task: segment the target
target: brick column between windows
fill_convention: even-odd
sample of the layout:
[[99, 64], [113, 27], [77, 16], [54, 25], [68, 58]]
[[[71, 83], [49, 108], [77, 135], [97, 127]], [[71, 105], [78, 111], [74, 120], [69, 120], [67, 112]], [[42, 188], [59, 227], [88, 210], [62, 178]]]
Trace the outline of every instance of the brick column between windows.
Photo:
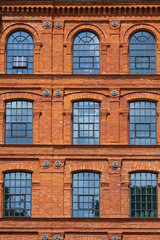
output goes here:
[[157, 43], [157, 67], [156, 65], [157, 70], [157, 74], [160, 74], [160, 43]]
[[0, 67], [0, 74], [5, 74], [6, 70], [5, 68], [6, 68], [5, 56], [6, 50], [5, 48], [6, 44], [5, 42], [0, 42], [0, 64], [1, 62]]
[[123, 74], [128, 74], [129, 72], [129, 58], [128, 47], [129, 49], [128, 43], [124, 43], [120, 44], [120, 73]]
[[4, 137], [5, 139], [5, 125], [4, 114], [5, 114], [3, 110], [1, 110], [0, 113], [0, 124], [1, 128], [0, 135], [0, 144], [3, 144], [5, 141]]
[[64, 135], [63, 140], [64, 138], [64, 144], [72, 144], [72, 113], [70, 109], [68, 111], [67, 109], [63, 111], [63, 116], [64, 114], [63, 120], [64, 124], [63, 129]]
[[[128, 118], [129, 110], [127, 109], [120, 109], [119, 113], [120, 117], [119, 115], [120, 119], [120, 128], [119, 126], [120, 132], [120, 143], [123, 144], [127, 144], [130, 142], [128, 141], [129, 135], [129, 122]], [[125, 132], [124, 130], [125, 128]]]
[[38, 110], [34, 110], [33, 113], [33, 144], [35, 144], [39, 143], [39, 123], [41, 112]]
[[[110, 182], [109, 193], [109, 206], [108, 206], [110, 210], [110, 215], [116, 217], [120, 217], [121, 211], [121, 189], [120, 185], [121, 179], [121, 159], [114, 158], [110, 158], [108, 159], [109, 163], [109, 178]], [[112, 163], [116, 161], [118, 163], [118, 167], [114, 168], [113, 169]]]
[[63, 89], [57, 89], [60, 90], [62, 95], [61, 96], [57, 96], [55, 95], [56, 89], [55, 89], [53, 102], [52, 115], [52, 126], [55, 126], [53, 130], [52, 128], [52, 140], [53, 144], [63, 144]]
[[34, 73], [37, 74], [35, 73], [40, 73], [40, 50], [42, 46], [42, 43], [40, 42], [35, 42], [34, 45]]
[[68, 73], [72, 74], [73, 70], [73, 66], [72, 53], [72, 43], [64, 43], [64, 73]]
[[111, 99], [110, 102], [110, 116], [109, 129], [110, 143], [119, 143], [119, 112], [118, 114], [119, 108], [119, 99], [115, 98], [116, 99]]

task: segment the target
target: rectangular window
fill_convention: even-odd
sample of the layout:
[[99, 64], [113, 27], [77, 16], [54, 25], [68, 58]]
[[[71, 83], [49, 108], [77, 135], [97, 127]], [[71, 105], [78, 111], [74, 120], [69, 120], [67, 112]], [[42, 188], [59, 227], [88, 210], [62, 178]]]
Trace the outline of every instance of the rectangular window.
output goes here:
[[32, 177], [31, 173], [21, 172], [10, 172], [12, 173], [8, 173], [4, 174], [4, 216], [7, 217], [30, 217], [31, 215], [31, 202], [32, 182]]
[[27, 57], [21, 56], [15, 56], [17, 57], [13, 57], [13, 67], [16, 68], [22, 67], [23, 68], [27, 68], [28, 64], [28, 62]]
[[100, 143], [100, 104], [96, 102], [87, 101], [83, 101], [81, 102], [77, 102], [73, 103], [73, 144], [80, 144], [95, 145]]
[[78, 173], [74, 173], [73, 176], [73, 183], [72, 187], [73, 193], [73, 217], [99, 217], [100, 215], [100, 174], [96, 173], [88, 172], [82, 172]]
[[156, 103], [152, 102], [144, 101], [136, 101], [138, 102], [134, 102], [130, 103], [129, 108], [129, 131], [130, 137], [129, 135], [130, 140], [130, 144], [141, 145], [152, 145], [156, 144], [157, 140], [157, 123], [156, 118], [157, 112], [156, 107]]
[[158, 217], [158, 192], [157, 185], [158, 187], [157, 178], [157, 174], [145, 172], [140, 172], [138, 173], [134, 173], [130, 174], [130, 203], [131, 213], [131, 217]]
[[7, 102], [6, 105], [6, 114], [5, 133], [5, 143], [8, 144], [32, 144], [32, 133], [33, 109], [32, 111], [33, 106], [32, 102], [22, 101], [14, 101], [10, 102]]

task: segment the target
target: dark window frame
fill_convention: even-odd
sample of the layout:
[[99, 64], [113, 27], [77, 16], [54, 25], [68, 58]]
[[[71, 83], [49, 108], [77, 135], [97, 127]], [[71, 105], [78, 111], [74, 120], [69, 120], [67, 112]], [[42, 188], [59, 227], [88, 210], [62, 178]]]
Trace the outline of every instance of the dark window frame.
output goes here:
[[5, 144], [33, 144], [33, 101], [19, 100], [14, 100], [12, 101], [6, 101], [5, 104]]
[[[137, 101], [133, 101], [129, 103], [129, 144], [134, 145], [156, 145], [157, 143], [157, 103], [152, 101], [144, 100], [141, 100]], [[150, 136], [147, 136], [148, 131]], [[147, 128], [147, 126], [149, 126], [149, 130]], [[138, 129], [138, 125], [139, 127], [141, 129]], [[150, 115], [147, 113], [150, 112]], [[139, 106], [139, 107], [136, 106], [140, 105]], [[139, 112], [139, 114], [136, 113]], [[155, 112], [155, 114], [152, 113]]]
[[[97, 34], [91, 31], [81, 31], [75, 36], [73, 42], [72, 51], [73, 57], [72, 55], [73, 61], [73, 74], [100, 74], [100, 63], [101, 59], [100, 44], [100, 40]], [[84, 61], [82, 62], [81, 63], [80, 59], [84, 58]], [[92, 63], [92, 67], [88, 66]], [[91, 41], [93, 41], [95, 42], [91, 44]], [[88, 59], [88, 62], [86, 62], [86, 59]], [[84, 65], [82, 68], [81, 65]], [[77, 39], [79, 40], [77, 43]], [[88, 44], [86, 44], [87, 42], [88, 40]], [[92, 60], [92, 61], [89, 60], [93, 59]], [[86, 68], [85, 66], [86, 63]], [[95, 37], [95, 41], [94, 39]], [[88, 51], [88, 55], [87, 53]]]
[[[89, 218], [87, 217], [95, 218], [100, 217], [100, 205], [101, 189], [100, 185], [101, 179], [101, 174], [96, 172], [90, 171], [82, 171], [80, 172], [76, 172], [72, 173], [72, 217], [76, 218], [74, 217], [81, 218], [79, 217], [86, 218], [84, 217]], [[80, 185], [80, 181], [83, 182], [83, 186], [79, 187], [80, 186], [75, 187], [74, 184], [76, 180]], [[77, 189], [77, 192], [82, 190], [83, 188], [83, 195], [82, 193], [78, 194], [76, 194], [75, 195], [74, 190]], [[77, 210], [74, 208], [74, 204], [77, 204], [78, 207]], [[94, 187], [90, 186], [90, 185], [94, 180]], [[91, 197], [93, 199], [93, 195], [94, 197], [94, 203], [93, 200], [91, 201], [90, 200]], [[99, 186], [95, 186], [96, 182], [98, 182]], [[88, 189], [88, 191], [86, 190], [88, 193], [87, 195], [85, 192], [85, 189]], [[90, 193], [92, 188], [93, 190], [94, 188], [94, 194], [92, 190], [92, 194]], [[99, 193], [97, 194], [95, 189], [98, 189]], [[82, 199], [84, 200], [80, 202], [80, 197], [84, 198]], [[84, 207], [84, 204], [88, 204], [88, 207]], [[80, 211], [83, 212], [83, 216], [80, 215]], [[85, 201], [85, 197], [88, 198], [88, 201]], [[78, 199], [77, 202], [73, 200], [76, 198]], [[86, 175], [88, 175], [88, 179], [84, 177]], [[83, 174], [83, 178], [80, 177], [80, 173], [81, 175]], [[94, 178], [91, 178], [92, 174], [94, 175]], [[76, 176], [77, 174], [77, 179], [75, 178], [74, 180], [74, 176]], [[79, 207], [82, 203], [83, 207]], [[75, 216], [76, 210], [77, 212], [77, 216]], [[90, 203], [92, 206], [93, 207], [89, 207]], [[95, 198], [98, 198], [98, 200], [95, 200]], [[85, 216], [85, 210], [87, 214]], [[86, 186], [87, 184], [88, 181], [88, 186]], [[98, 203], [98, 207], [97, 209], [97, 205]]]
[[[100, 120], [101, 120], [100, 115], [100, 111], [101, 107], [100, 106], [100, 102], [96, 101], [87, 100], [83, 100], [81, 101], [76, 101], [72, 103], [72, 144], [75, 145], [100, 145]], [[85, 114], [85, 110], [88, 110], [88, 114]], [[85, 125], [86, 127], [88, 124], [88, 129], [84, 129]], [[96, 110], [98, 110], [99, 114], [96, 115]], [[94, 114], [90, 115], [89, 112], [92, 112], [92, 110]], [[93, 137], [88, 136], [91, 132]], [[80, 114], [81, 110], [83, 110], [83, 114]], [[77, 115], [73, 112], [77, 111], [78, 113]], [[85, 136], [85, 132], [89, 134]], [[83, 137], [80, 137], [82, 133], [83, 133]], [[87, 119], [88, 117], [88, 121], [85, 120], [85, 118]], [[83, 107], [81, 107], [81, 104], [83, 104]], [[93, 117], [94, 121], [91, 121]], [[81, 128], [83, 125], [83, 131]], [[93, 126], [93, 129], [91, 129], [91, 126]], [[96, 135], [96, 134], [99, 135], [97, 138]], [[82, 120], [81, 118], [83, 118], [83, 122]], [[93, 103], [94, 107], [92, 105]], [[79, 127], [78, 128], [78, 129], [75, 128]], [[77, 135], [77, 136], [74, 135], [78, 134]], [[86, 103], [86, 108], [85, 106]], [[88, 108], [87, 106], [88, 103]], [[96, 120], [99, 119], [98, 121]], [[77, 108], [76, 106], [77, 104]]]
[[[32, 209], [32, 174], [31, 172], [21, 171], [11, 171], [9, 172], [5, 172], [3, 175], [4, 182], [3, 187], [3, 217], [8, 217], [6, 218], [14, 217], [18, 218], [31, 217]], [[25, 180], [25, 186], [22, 186], [22, 181], [24, 182]], [[15, 176], [19, 174], [20, 176], [20, 178], [16, 178], [17, 177]], [[30, 208], [27, 208], [27, 204], [30, 204]], [[27, 211], [29, 211], [31, 212], [27, 215], [26, 216]], [[16, 204], [20, 205], [19, 206], [19, 207], [15, 207]], [[14, 173], [15, 177], [15, 178], [12, 177], [11, 177]], [[25, 178], [23, 177], [22, 179], [22, 175], [25, 174]], [[20, 207], [21, 204], [23, 205], [24, 203], [24, 207]], [[6, 183], [8, 180], [9, 184], [9, 186], [7, 186], [8, 184]], [[6, 177], [7, 175], [11, 176], [7, 178]], [[28, 182], [30, 181], [30, 187], [28, 183]], [[8, 202], [7, 200], [7, 196], [9, 200]], [[20, 200], [16, 200], [19, 198], [21, 198]], [[25, 193], [23, 192], [24, 190], [25, 188]], [[10, 207], [5, 207], [7, 205]], [[19, 184], [16, 183], [19, 181]], [[8, 187], [8, 192], [6, 192], [7, 190]], [[6, 214], [8, 211], [8, 215]], [[30, 190], [30, 191], [28, 190], [29, 188]], [[14, 192], [14, 193], [12, 192], [13, 190]], [[16, 186], [19, 185], [21, 186]], [[13, 213], [12, 215], [10, 214]], [[14, 204], [14, 208], [13, 206]]]
[[[145, 171], [141, 171], [139, 172], [134, 172], [130, 173], [130, 216], [133, 218], [144, 218], [148, 217], [153, 218], [157, 218], [158, 216], [158, 174], [156, 173]], [[156, 182], [156, 193], [153, 192], [153, 182]], [[147, 176], [151, 176], [151, 179], [147, 179]], [[150, 181], [151, 183], [150, 187], [147, 185]], [[136, 180], [136, 174], [137, 176], [139, 175], [139, 179], [137, 178]], [[138, 185], [136, 182], [138, 182], [139, 181]], [[156, 198], [156, 201], [152, 201], [155, 200]], [[153, 207], [156, 206], [156, 208]], [[156, 213], [153, 212], [155, 211]]]
[[[19, 30], [12, 32], [8, 37], [6, 45], [6, 73], [9, 74], [33, 74], [34, 70], [34, 40], [32, 36], [28, 31], [22, 30]], [[26, 57], [26, 61], [22, 61], [24, 56], [25, 59]], [[17, 57], [17, 61], [13, 59]], [[23, 63], [26, 63], [24, 67], [23, 64]], [[22, 58], [21, 62], [20, 59], [20, 58]], [[19, 61], [18, 59], [19, 57]]]
[[[142, 31], [138, 31], [132, 34], [129, 41], [129, 70], [130, 74], [156, 74], [157, 72], [157, 52], [156, 48], [157, 48], [156, 44], [156, 40], [153, 34], [152, 34], [146, 30], [140, 30]], [[147, 59], [148, 57], [148, 62], [144, 61], [146, 57]], [[142, 58], [141, 60], [140, 62], [140, 58]]]

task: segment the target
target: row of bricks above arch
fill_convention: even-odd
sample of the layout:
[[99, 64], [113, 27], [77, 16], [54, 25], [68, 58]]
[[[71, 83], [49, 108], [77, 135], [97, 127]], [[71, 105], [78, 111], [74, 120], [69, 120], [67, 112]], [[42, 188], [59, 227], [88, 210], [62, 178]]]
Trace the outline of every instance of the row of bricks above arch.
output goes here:
[[[79, 33], [85, 31], [90, 31], [95, 33], [98, 37], [100, 41], [100, 74], [129, 74], [129, 39], [136, 31], [146, 31], [152, 34], [156, 38], [157, 74], [160, 73], [159, 55], [160, 49], [160, 27], [158, 23], [154, 23], [138, 21], [135, 25], [131, 22], [122, 21], [117, 20], [117, 28], [112, 26], [112, 21], [100, 21], [81, 23], [77, 21], [73, 22], [61, 20], [61, 28], [55, 27], [58, 20], [54, 22], [50, 21], [51, 26], [47, 29], [44, 25], [45, 22], [38, 23], [21, 23], [22, 19], [13, 24], [5, 20], [4, 16], [4, 22], [2, 21], [0, 41], [0, 73], [5, 74], [6, 72], [6, 42], [10, 34], [16, 31], [21, 30], [29, 32], [33, 38], [34, 42], [34, 74], [45, 73], [56, 73], [58, 74], [63, 73], [72, 74], [73, 71], [72, 49], [74, 37]], [[52, 23], [54, 27], [52, 31]]]

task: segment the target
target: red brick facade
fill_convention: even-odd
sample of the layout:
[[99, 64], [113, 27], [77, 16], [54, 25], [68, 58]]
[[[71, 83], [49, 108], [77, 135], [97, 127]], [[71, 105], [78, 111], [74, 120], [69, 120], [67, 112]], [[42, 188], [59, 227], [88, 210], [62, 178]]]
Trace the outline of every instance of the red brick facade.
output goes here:
[[[160, 179], [159, 175], [160, 169], [160, 99], [160, 7], [159, 2], [146, 0], [139, 1], [135, 0], [67, 1], [30, 1], [2, 0], [0, 4], [0, 11], [2, 15], [0, 26], [0, 240], [38, 240], [42, 239], [43, 234], [47, 234], [49, 240], [54, 239], [55, 234], [59, 234], [62, 240], [112, 240], [112, 235], [117, 235], [119, 240], [160, 240], [160, 188], [158, 198], [158, 218], [130, 218], [129, 173], [139, 171], [145, 171], [158, 173], [158, 189], [160, 185]], [[30, 218], [8, 218], [3, 216], [3, 185], [4, 173], [12, 171], [28, 171], [32, 173], [32, 213]], [[93, 171], [101, 174], [100, 185], [100, 218], [72, 218], [72, 173], [78, 171]], [[5, 127], [5, 101], [18, 100], [33, 100], [33, 145], [4, 145]], [[100, 145], [81, 146], [83, 145], [72, 145], [72, 103], [78, 100], [91, 100], [100, 102]], [[152, 146], [138, 145], [129, 145], [129, 102], [136, 100], [149, 100], [157, 103], [157, 145]], [[129, 56], [128, 51], [130, 35], [139, 30], [146, 30], [154, 35], [157, 45], [157, 75], [129, 75]], [[22, 75], [6, 74], [6, 42], [9, 35], [16, 30], [27, 30], [34, 38], [34, 75]], [[75, 35], [84, 30], [88, 30], [97, 34], [100, 40], [100, 49], [101, 58], [99, 75], [72, 75], [72, 46]], [[113, 160], [118, 162], [118, 168], [114, 169], [112, 165]], [[112, 96], [111, 90], [118, 90], [118, 96]], [[51, 92], [48, 97], [43, 94], [47, 88]], [[45, 160], [49, 161], [49, 167], [42, 166]], [[54, 166], [57, 160], [61, 161], [61, 167]], [[118, 23], [117, 27], [112, 27], [112, 23], [115, 19]], [[47, 20], [52, 24], [49, 28], [44, 25]], [[56, 90], [61, 90], [62, 96], [56, 96]], [[59, 28], [55, 26], [58, 21], [63, 25]]]

